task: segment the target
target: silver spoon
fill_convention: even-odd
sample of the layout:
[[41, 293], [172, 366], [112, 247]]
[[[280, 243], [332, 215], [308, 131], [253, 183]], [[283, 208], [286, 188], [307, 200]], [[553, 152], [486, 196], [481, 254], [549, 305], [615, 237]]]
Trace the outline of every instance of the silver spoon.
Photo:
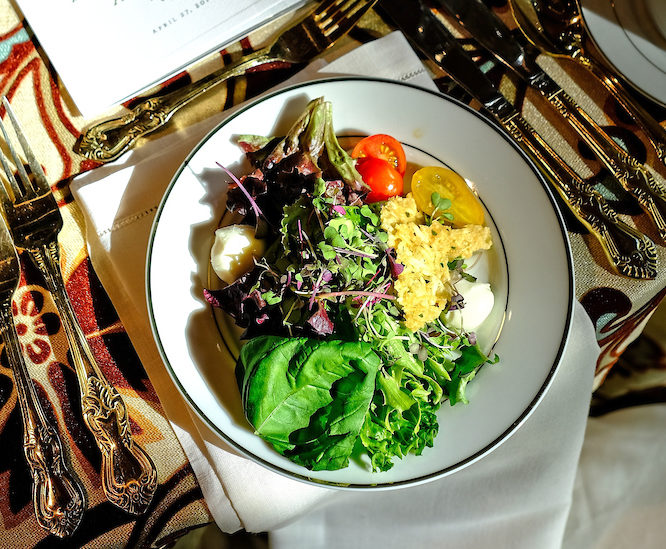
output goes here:
[[613, 70], [590, 48], [591, 38], [584, 24], [579, 0], [508, 0], [519, 28], [528, 40], [546, 54], [573, 59], [590, 71], [612, 95], [622, 107], [633, 119], [649, 140], [661, 162], [666, 164], [666, 133], [657, 121], [639, 104], [632, 98]]

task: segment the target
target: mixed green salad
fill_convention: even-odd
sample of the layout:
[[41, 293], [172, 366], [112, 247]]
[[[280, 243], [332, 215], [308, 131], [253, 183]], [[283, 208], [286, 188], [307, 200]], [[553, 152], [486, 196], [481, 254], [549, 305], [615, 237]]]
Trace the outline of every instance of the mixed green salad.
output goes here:
[[[239, 224], [250, 231], [251, 264], [220, 289], [204, 290], [207, 301], [227, 312], [244, 331], [236, 375], [246, 417], [256, 432], [279, 453], [310, 470], [333, 470], [348, 467], [350, 460], [365, 461], [373, 471], [387, 471], [395, 460], [433, 446], [438, 429], [437, 411], [445, 400], [451, 405], [466, 401], [466, 386], [484, 363], [497, 361], [483, 354], [474, 334], [446, 324], [446, 313], [464, 304], [454, 288], [457, 280], [470, 280], [463, 257], [447, 262], [454, 294], [441, 315], [416, 330], [408, 329], [394, 285], [404, 269], [381, 224], [381, 213], [387, 196], [371, 202], [367, 197], [377, 190], [370, 187], [358, 169], [360, 163], [341, 147], [333, 129], [331, 105], [322, 98], [313, 100], [284, 137], [240, 136], [239, 143], [255, 170], [239, 179], [222, 167], [230, 180], [226, 209], [243, 217]], [[452, 204], [434, 192], [432, 198], [441, 219], [431, 212], [428, 223], [449, 223], [453, 215], [447, 211]]]

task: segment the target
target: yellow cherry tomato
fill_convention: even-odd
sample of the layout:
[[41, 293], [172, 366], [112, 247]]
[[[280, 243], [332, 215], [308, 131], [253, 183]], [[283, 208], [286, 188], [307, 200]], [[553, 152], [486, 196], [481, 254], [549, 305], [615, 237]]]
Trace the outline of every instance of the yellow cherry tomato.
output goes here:
[[[482, 206], [475, 194], [471, 191], [463, 178], [454, 171], [441, 167], [425, 167], [416, 171], [412, 177], [411, 184], [412, 194], [419, 209], [427, 215], [432, 215], [435, 208], [432, 201], [432, 194], [436, 193], [443, 199], [451, 200], [451, 207], [443, 211], [435, 212], [440, 221], [449, 223], [458, 228], [469, 224], [484, 225], [484, 214]], [[446, 216], [437, 215], [442, 213], [450, 214], [454, 217], [448, 220]]]

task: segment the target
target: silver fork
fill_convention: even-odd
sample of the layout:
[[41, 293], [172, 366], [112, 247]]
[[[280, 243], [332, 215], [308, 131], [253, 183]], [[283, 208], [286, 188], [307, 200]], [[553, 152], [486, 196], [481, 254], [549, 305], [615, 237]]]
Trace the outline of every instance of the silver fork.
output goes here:
[[1, 120], [0, 127], [18, 173], [17, 178], [4, 155], [0, 154], [0, 160], [10, 185], [0, 194], [8, 225], [16, 247], [27, 252], [42, 273], [59, 312], [62, 323], [67, 336], [80, 390], [83, 419], [93, 436], [102, 455], [102, 486], [108, 501], [133, 514], [143, 513], [151, 501], [157, 485], [157, 476], [154, 464], [143, 448], [133, 440], [127, 409], [118, 391], [107, 380], [98, 365], [87, 340], [77, 320], [67, 294], [60, 270], [58, 236], [63, 222], [58, 206], [42, 169], [31, 150], [7, 99], [3, 97], [2, 101], [23, 151], [31, 172], [29, 177]]
[[21, 346], [14, 324], [12, 312], [12, 298], [19, 284], [20, 274], [19, 260], [11, 237], [2, 217], [0, 217], [0, 329], [5, 349], [13, 374], [22, 418], [24, 434], [23, 447], [33, 480], [32, 492], [35, 515], [41, 527], [60, 537], [70, 536], [79, 525], [86, 505], [84, 491], [78, 478], [69, 467], [63, 453], [62, 444], [57, 429], [48, 421], [39, 401], [22, 354]]
[[132, 147], [138, 139], [162, 127], [176, 111], [215, 86], [231, 78], [240, 76], [260, 65], [275, 62], [285, 62], [291, 64], [304, 64], [323, 52], [351, 30], [365, 13], [375, 4], [377, 0], [323, 0], [313, 11], [281, 33], [271, 44], [239, 59], [235, 62], [216, 71], [196, 82], [165, 95], [154, 95], [145, 98], [125, 116], [102, 122], [87, 129], [76, 145], [76, 152], [89, 159], [99, 162], [108, 162], [114, 160]]

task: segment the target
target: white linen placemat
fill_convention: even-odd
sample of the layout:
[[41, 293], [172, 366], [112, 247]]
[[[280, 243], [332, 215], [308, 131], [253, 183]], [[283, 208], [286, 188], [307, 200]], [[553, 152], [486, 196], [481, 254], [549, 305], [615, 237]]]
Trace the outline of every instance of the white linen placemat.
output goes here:
[[[215, 520], [222, 530], [232, 532], [242, 527], [250, 531], [262, 531], [274, 528], [316, 506], [318, 502], [340, 496], [338, 491], [309, 485], [278, 475], [240, 456], [213, 433], [191, 412], [169, 377], [151, 335], [145, 298], [145, 259], [151, 224], [163, 193], [183, 160], [203, 136], [234, 110], [230, 110], [184, 130], [161, 138], [130, 152], [117, 161], [81, 175], [72, 182], [71, 189], [86, 218], [87, 238], [94, 268], [122, 320], [199, 481], [207, 503]], [[352, 74], [387, 78], [404, 81], [431, 89], [437, 89], [417, 56], [400, 33], [395, 32], [373, 42], [365, 44], [335, 60], [319, 60], [281, 86], [327, 75]]]

